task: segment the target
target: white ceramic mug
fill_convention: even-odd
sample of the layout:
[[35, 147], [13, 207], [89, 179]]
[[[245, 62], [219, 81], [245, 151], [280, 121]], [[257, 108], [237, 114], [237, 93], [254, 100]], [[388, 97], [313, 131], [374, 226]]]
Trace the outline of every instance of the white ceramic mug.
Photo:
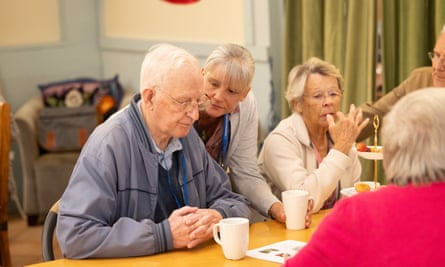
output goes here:
[[286, 228], [290, 230], [300, 230], [305, 228], [305, 224], [308, 205], [309, 199], [312, 199], [309, 195], [308, 191], [302, 190], [288, 190], [282, 192], [282, 200], [286, 217]]
[[249, 239], [249, 222], [248, 218], [234, 217], [222, 219], [214, 225], [213, 230], [213, 236], [215, 241], [222, 247], [225, 258], [233, 260], [238, 260], [244, 258], [248, 249]]

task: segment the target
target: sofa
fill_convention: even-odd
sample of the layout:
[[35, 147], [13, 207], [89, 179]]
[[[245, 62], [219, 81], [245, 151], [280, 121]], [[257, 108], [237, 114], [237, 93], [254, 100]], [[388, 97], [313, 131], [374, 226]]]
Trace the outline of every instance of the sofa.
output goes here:
[[[23, 182], [23, 207], [27, 218], [27, 222], [29, 226], [40, 224], [43, 222], [45, 216], [55, 201], [59, 199], [64, 191], [80, 152], [81, 151], [68, 151], [50, 152], [46, 151], [39, 145], [38, 138], [39, 115], [44, 107], [44, 104], [41, 95], [36, 95], [27, 101], [19, 108], [14, 117], [19, 131], [18, 145]], [[126, 90], [120, 104], [119, 109], [125, 106], [130, 102], [134, 93]]]

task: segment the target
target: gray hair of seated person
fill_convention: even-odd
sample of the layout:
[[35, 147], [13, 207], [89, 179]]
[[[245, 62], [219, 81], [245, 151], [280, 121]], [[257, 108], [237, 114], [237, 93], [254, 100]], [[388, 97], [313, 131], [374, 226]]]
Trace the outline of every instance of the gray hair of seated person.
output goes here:
[[248, 49], [240, 45], [231, 43], [227, 43], [217, 47], [208, 57], [203, 68], [205, 74], [210, 71], [215, 67], [223, 68], [225, 75], [224, 79], [228, 84], [230, 88], [236, 92], [243, 92], [250, 88], [255, 70], [255, 63], [251, 54]]
[[152, 46], [147, 52], [141, 65], [140, 76], [140, 92], [146, 89], [151, 88], [156, 90], [158, 88], [162, 90], [171, 77], [177, 75], [176, 71], [188, 64], [196, 68], [198, 72], [200, 72], [199, 63], [195, 57], [185, 50], [169, 44], [162, 43]]
[[288, 82], [285, 97], [288, 102], [290, 108], [294, 105], [294, 100], [300, 100], [304, 94], [307, 78], [312, 74], [320, 74], [320, 75], [333, 77], [337, 79], [339, 88], [343, 93], [343, 78], [338, 69], [333, 65], [316, 57], [312, 57], [303, 64], [294, 66], [290, 71], [288, 75]]
[[402, 185], [410, 184], [423, 185], [435, 182], [445, 181], [445, 121], [443, 117], [445, 113], [445, 88], [435, 87], [437, 88], [427, 88], [413, 92], [405, 96], [395, 104], [391, 110], [384, 118], [381, 132], [384, 157], [383, 162], [387, 179], [395, 184]]

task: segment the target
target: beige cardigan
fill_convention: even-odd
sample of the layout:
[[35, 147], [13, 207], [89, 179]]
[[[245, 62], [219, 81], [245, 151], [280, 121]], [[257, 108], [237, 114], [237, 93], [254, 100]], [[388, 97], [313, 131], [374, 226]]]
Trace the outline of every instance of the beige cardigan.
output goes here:
[[351, 148], [348, 156], [332, 148], [317, 169], [316, 157], [314, 151], [310, 145], [310, 141], [307, 129], [301, 117], [297, 112], [287, 118], [282, 120], [279, 124], [268, 136], [265, 140], [264, 144], [259, 156], [259, 166], [263, 175], [271, 185], [274, 193], [277, 197], [281, 199], [281, 192], [290, 189], [306, 189], [314, 199], [314, 212], [318, 212], [321, 208], [326, 200], [336, 188], [340, 178], [341, 188], [351, 187], [355, 182], [359, 181], [361, 173], [361, 167], [356, 150]]

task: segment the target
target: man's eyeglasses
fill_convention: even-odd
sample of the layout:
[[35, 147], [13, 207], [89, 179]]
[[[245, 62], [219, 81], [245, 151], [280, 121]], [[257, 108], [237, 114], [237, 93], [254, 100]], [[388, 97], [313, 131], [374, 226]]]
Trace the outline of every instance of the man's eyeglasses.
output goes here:
[[428, 52], [428, 57], [429, 57], [431, 61], [439, 61], [443, 64], [445, 64], [445, 55], [440, 55], [442, 54], [433, 51], [429, 51], [431, 52]]
[[171, 96], [170, 94], [164, 91], [162, 92], [170, 98], [171, 101], [178, 107], [178, 111], [184, 112], [186, 113], [192, 111], [195, 107], [195, 106], [199, 108], [197, 109], [201, 109], [205, 108], [210, 102], [210, 99], [207, 94], [203, 94], [198, 100], [194, 100], [180, 101]]
[[320, 92], [315, 93], [311, 95], [303, 94], [303, 96], [307, 97], [316, 102], [323, 102], [324, 100], [329, 98], [331, 101], [338, 100], [342, 97], [342, 92], [338, 91], [330, 91], [326, 93]]

